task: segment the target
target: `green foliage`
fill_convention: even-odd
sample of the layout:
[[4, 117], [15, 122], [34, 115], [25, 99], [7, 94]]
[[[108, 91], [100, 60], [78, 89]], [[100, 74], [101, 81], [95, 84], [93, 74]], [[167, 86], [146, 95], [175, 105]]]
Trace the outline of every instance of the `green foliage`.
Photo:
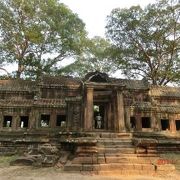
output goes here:
[[6, 62], [17, 62], [18, 64], [17, 77], [20, 77], [22, 74], [28, 76], [32, 77], [36, 77], [43, 73], [50, 73], [54, 71], [58, 67], [58, 63], [66, 57], [78, 55], [82, 52], [84, 39], [86, 38], [86, 33], [84, 29], [84, 24], [81, 19], [79, 19], [77, 15], [72, 13], [65, 5], [60, 3], [56, 0], [0, 0], [0, 57], [1, 63]]
[[98, 72], [103, 72], [109, 74], [110, 74], [116, 70], [112, 61], [110, 60], [109, 55], [110, 43], [106, 40], [100, 37], [94, 37], [93, 39], [89, 40], [86, 41], [84, 48], [85, 48], [83, 53], [81, 55], [77, 57], [76, 61], [68, 66], [61, 70], [60, 69], [60, 73], [68, 74], [71, 75], [78, 76], [82, 77], [89, 72], [100, 71]]
[[112, 41], [112, 46], [111, 55], [117, 67], [123, 71], [123, 73], [129, 77], [136, 77], [142, 76], [149, 80], [152, 84], [165, 85], [170, 82], [174, 82], [178, 83], [180, 80], [180, 56], [179, 58], [180, 50], [180, 21], [179, 10], [180, 6], [177, 1], [167, 0], [162, 0], [154, 4], [150, 4], [144, 9], [138, 6], [134, 6], [128, 9], [114, 9], [111, 13], [107, 20], [108, 20], [106, 28], [107, 32], [107, 37]]
[[16, 155], [12, 155], [10, 156], [0, 156], [0, 168], [4, 167], [8, 167], [11, 161], [15, 161], [13, 160], [17, 159], [18, 156]]

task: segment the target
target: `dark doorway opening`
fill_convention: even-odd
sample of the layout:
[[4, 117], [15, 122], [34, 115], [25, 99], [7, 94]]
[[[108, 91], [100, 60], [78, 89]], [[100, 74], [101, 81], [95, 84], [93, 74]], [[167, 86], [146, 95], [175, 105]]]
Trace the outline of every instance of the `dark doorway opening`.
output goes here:
[[28, 128], [29, 117], [27, 116], [20, 116], [20, 128]]
[[136, 121], [135, 117], [130, 117], [130, 127], [131, 129], [135, 129], [136, 127]]
[[104, 123], [104, 116], [105, 110], [104, 105], [99, 104], [95, 104], [94, 107], [94, 121], [95, 121], [94, 125], [95, 129], [104, 129], [105, 124]]
[[169, 130], [170, 128], [169, 124], [169, 120], [167, 119], [161, 119], [161, 129], [164, 130]]
[[179, 131], [180, 129], [180, 120], [177, 120], [175, 121], [176, 125], [176, 130]]
[[142, 117], [142, 128], [151, 128], [151, 124], [150, 117]]
[[50, 115], [41, 115], [41, 127], [49, 127], [50, 121]]
[[57, 115], [56, 122], [56, 126], [61, 127], [65, 127], [66, 125], [66, 115]]
[[12, 125], [12, 116], [4, 116], [3, 127], [11, 127]]

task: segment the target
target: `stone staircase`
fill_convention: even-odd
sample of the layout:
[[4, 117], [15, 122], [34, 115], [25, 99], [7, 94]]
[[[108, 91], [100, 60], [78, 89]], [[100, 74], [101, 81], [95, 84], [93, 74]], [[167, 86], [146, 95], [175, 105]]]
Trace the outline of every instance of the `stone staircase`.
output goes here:
[[[163, 134], [159, 132], [155, 133], [136, 132], [130, 133], [93, 132], [53, 132], [49, 133], [45, 132], [33, 132], [14, 134], [10, 132], [8, 133], [1, 133], [0, 140], [0, 155], [12, 155], [17, 154], [22, 156], [13, 163], [18, 164], [23, 164], [23, 162], [38, 166], [59, 166], [64, 168], [64, 171], [77, 172], [90, 172], [100, 174], [152, 174], [160, 172], [166, 173], [176, 169], [174, 168], [180, 169], [180, 163], [179, 159], [180, 155], [180, 134]], [[167, 157], [173, 153], [175, 157]]]
[[126, 133], [112, 134], [105, 133], [95, 138], [88, 138], [86, 142], [95, 142], [90, 144], [86, 143], [80, 143], [76, 149], [74, 153], [74, 157], [65, 164], [64, 169], [65, 171], [82, 172], [93, 172], [99, 174], [127, 174], [125, 173], [131, 174], [135, 173], [142, 174], [146, 173], [151, 174], [155, 173], [157, 168], [155, 164], [158, 161], [159, 157], [155, 149], [151, 149], [147, 150], [142, 148], [137, 148], [133, 145], [132, 141], [132, 137], [130, 133]]

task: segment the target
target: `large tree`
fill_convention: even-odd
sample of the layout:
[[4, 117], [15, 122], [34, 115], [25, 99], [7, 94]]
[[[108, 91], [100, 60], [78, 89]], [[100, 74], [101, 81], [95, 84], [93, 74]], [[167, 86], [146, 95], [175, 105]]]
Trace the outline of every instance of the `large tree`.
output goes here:
[[107, 32], [107, 36], [111, 41], [113, 45], [112, 48], [112, 57], [113, 57], [117, 67], [122, 70], [125, 75], [132, 77], [142, 76], [149, 80], [152, 84], [157, 85], [165, 85], [170, 82], [180, 82], [180, 16], [179, 9], [180, 11], [180, 6], [177, 1], [167, 0], [161, 0], [154, 4], [149, 4], [146, 8], [142, 9], [141, 7], [137, 6], [132, 7], [128, 9], [114, 9], [108, 17], [107, 20], [107, 24], [106, 28]]
[[78, 76], [82, 77], [89, 72], [92, 72], [97, 71], [109, 74], [112, 74], [116, 69], [116, 68], [113, 63], [110, 59], [109, 56], [111, 48], [109, 41], [101, 37], [97, 36], [95, 37], [87, 40], [84, 46], [84, 52], [79, 56], [77, 58], [75, 62], [65, 67], [64, 69], [60, 70], [60, 73], [63, 73], [71, 75]]
[[63, 4], [58, 2], [58, 0], [0, 0], [0, 57], [1, 63], [8, 62], [12, 63], [15, 62], [18, 64], [17, 75], [16, 73], [18, 79], [23, 75], [27, 75], [31, 77], [35, 77], [39, 76], [43, 73], [47, 73], [54, 72], [58, 69], [59, 62], [66, 58], [70, 56], [79, 55], [83, 48], [83, 42], [86, 36], [86, 33], [84, 28], [85, 26], [81, 19], [78, 18], [77, 14], [75, 14], [67, 7]]

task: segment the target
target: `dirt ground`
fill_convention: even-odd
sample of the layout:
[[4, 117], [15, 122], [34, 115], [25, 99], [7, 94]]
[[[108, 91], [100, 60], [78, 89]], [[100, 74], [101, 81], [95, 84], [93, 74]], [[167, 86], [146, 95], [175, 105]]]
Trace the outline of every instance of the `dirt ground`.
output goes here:
[[172, 180], [179, 180], [180, 174], [179, 172], [173, 172], [169, 174], [155, 175], [151, 177], [152, 176], [141, 176], [135, 175], [127, 176], [107, 175], [109, 176], [98, 175], [87, 173], [82, 174], [80, 173], [65, 173], [59, 168], [38, 168], [23, 166], [8, 166], [2, 167], [1, 165], [0, 170], [0, 180], [125, 180], [123, 179], [130, 180], [165, 180], [163, 179]]
[[[108, 175], [98, 175], [90, 173], [66, 173], [62, 171], [62, 167], [60, 166], [51, 167], [47, 168], [40, 168], [29, 166], [11, 166], [9, 165], [11, 161], [17, 158], [16, 156], [0, 156], [0, 180], [165, 180], [180, 180], [180, 166], [178, 166], [178, 171], [167, 174], [167, 172], [161, 172], [163, 173], [158, 175], [156, 174], [152, 175], [154, 176], [136, 175], [128, 175], [128, 174], [125, 176], [112, 174], [107, 176]], [[177, 157], [176, 155], [175, 159], [179, 158], [179, 156]]]

